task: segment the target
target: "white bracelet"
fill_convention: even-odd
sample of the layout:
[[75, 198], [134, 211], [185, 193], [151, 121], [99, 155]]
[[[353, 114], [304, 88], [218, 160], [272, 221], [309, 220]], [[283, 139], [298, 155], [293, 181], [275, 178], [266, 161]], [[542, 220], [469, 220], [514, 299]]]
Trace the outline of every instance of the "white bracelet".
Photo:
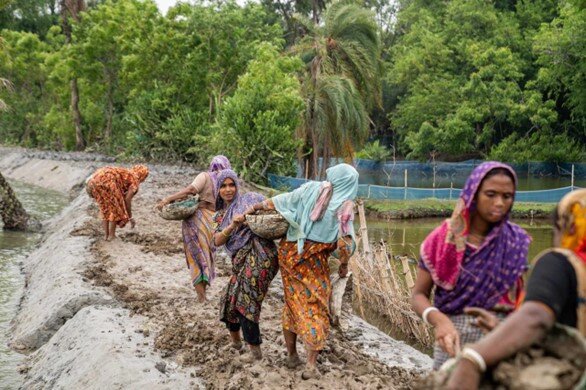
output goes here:
[[483, 373], [486, 371], [487, 367], [486, 363], [482, 355], [473, 349], [469, 347], [464, 347], [461, 353], [462, 357], [467, 358], [467, 359], [472, 361], [478, 366], [479, 370]]
[[423, 322], [428, 325], [431, 325], [427, 318], [430, 312], [434, 311], [438, 311], [439, 313], [439, 309], [433, 306], [430, 306], [423, 311], [422, 316]]

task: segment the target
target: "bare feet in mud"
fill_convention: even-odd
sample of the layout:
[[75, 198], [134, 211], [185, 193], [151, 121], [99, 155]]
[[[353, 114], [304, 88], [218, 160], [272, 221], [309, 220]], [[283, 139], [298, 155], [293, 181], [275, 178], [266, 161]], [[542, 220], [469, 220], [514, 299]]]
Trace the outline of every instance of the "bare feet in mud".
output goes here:
[[303, 380], [316, 379], [320, 379], [321, 375], [316, 366], [307, 364], [301, 376]]
[[244, 355], [240, 358], [243, 363], [253, 363], [262, 360], [262, 354], [261, 347], [257, 345], [257, 346], [253, 345], [249, 345], [249, 353]]
[[299, 355], [295, 354], [287, 357], [286, 364], [287, 368], [292, 369], [294, 369], [303, 364], [302, 360], [300, 359]]

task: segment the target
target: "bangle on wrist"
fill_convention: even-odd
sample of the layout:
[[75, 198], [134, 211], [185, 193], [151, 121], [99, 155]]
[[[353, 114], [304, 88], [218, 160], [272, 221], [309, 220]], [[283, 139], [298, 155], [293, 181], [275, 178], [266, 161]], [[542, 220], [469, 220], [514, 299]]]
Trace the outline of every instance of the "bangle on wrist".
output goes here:
[[224, 229], [219, 232], [226, 238], [229, 238], [230, 237], [230, 233], [226, 234], [226, 232], [224, 232], [228, 229]]
[[429, 314], [433, 311], [438, 311], [439, 313], [439, 309], [433, 306], [430, 306], [423, 311], [422, 315], [422, 319], [424, 323], [428, 325], [433, 325], [429, 322], [428, 318]]
[[464, 347], [460, 355], [460, 357], [470, 361], [476, 366], [481, 373], [483, 373], [486, 371], [487, 367], [486, 363], [482, 355], [475, 350], [469, 347]]

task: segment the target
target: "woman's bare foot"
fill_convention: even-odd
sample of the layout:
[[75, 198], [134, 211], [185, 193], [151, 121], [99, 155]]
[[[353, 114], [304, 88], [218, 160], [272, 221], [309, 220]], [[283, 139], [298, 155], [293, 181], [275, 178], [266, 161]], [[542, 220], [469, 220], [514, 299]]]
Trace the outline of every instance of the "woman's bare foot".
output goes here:
[[206, 292], [206, 287], [205, 282], [202, 282], [195, 285], [195, 290], [197, 294], [199, 303], [204, 303], [207, 301]]
[[262, 353], [260, 345], [250, 345], [249, 343], [249, 348], [250, 354], [247, 354], [241, 357], [241, 361], [245, 363], [254, 363], [254, 362], [262, 360]]
[[295, 355], [290, 355], [287, 357], [286, 364], [287, 368], [292, 369], [294, 369], [303, 364], [303, 363], [298, 354], [293, 354]]
[[320, 372], [318, 371], [317, 366], [308, 364], [307, 363], [304, 370], [302, 373], [302, 379], [304, 380], [315, 379], [319, 379], [321, 376]]

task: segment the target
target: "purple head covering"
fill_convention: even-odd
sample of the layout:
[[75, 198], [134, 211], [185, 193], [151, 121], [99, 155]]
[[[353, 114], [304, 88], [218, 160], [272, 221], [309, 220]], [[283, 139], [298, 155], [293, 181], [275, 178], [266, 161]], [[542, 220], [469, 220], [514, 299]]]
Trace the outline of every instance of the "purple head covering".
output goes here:
[[494, 225], [480, 247], [475, 249], [466, 244], [469, 231], [470, 217], [476, 206], [475, 198], [482, 182], [488, 173], [494, 169], [501, 168], [511, 173], [516, 188], [517, 180], [514, 170], [508, 165], [497, 162], [485, 162], [474, 169], [468, 179], [458, 201], [451, 218], [434, 230], [423, 242], [421, 248], [421, 266], [430, 272], [434, 282], [438, 287], [435, 294], [434, 305], [444, 312], [450, 314], [459, 314], [466, 306], [476, 306], [491, 310], [519, 279], [527, 268], [527, 256], [530, 237], [521, 227], [509, 221], [509, 211], [499, 222]]
[[[210, 163], [209, 167], [208, 172], [211, 178], [211, 180], [214, 186], [216, 185], [217, 177], [219, 171], [226, 169], [231, 169], [231, 165], [227, 157], [223, 155], [218, 155], [213, 157]], [[214, 195], [216, 190], [214, 188]]]
[[[216, 210], [224, 210], [224, 215], [220, 227], [222, 229], [226, 228], [232, 221], [235, 216], [243, 214], [251, 205], [261, 202], [266, 198], [262, 195], [255, 192], [249, 192], [245, 194], [240, 194], [240, 185], [237, 174], [230, 169], [225, 169], [218, 173], [216, 184]], [[248, 226], [242, 225], [233, 232], [225, 245], [230, 254], [234, 254], [246, 244], [251, 238], [253, 234]], [[236, 186], [236, 193], [231, 203], [227, 206], [219, 194], [219, 190], [223, 182], [228, 178], [232, 179]]]

